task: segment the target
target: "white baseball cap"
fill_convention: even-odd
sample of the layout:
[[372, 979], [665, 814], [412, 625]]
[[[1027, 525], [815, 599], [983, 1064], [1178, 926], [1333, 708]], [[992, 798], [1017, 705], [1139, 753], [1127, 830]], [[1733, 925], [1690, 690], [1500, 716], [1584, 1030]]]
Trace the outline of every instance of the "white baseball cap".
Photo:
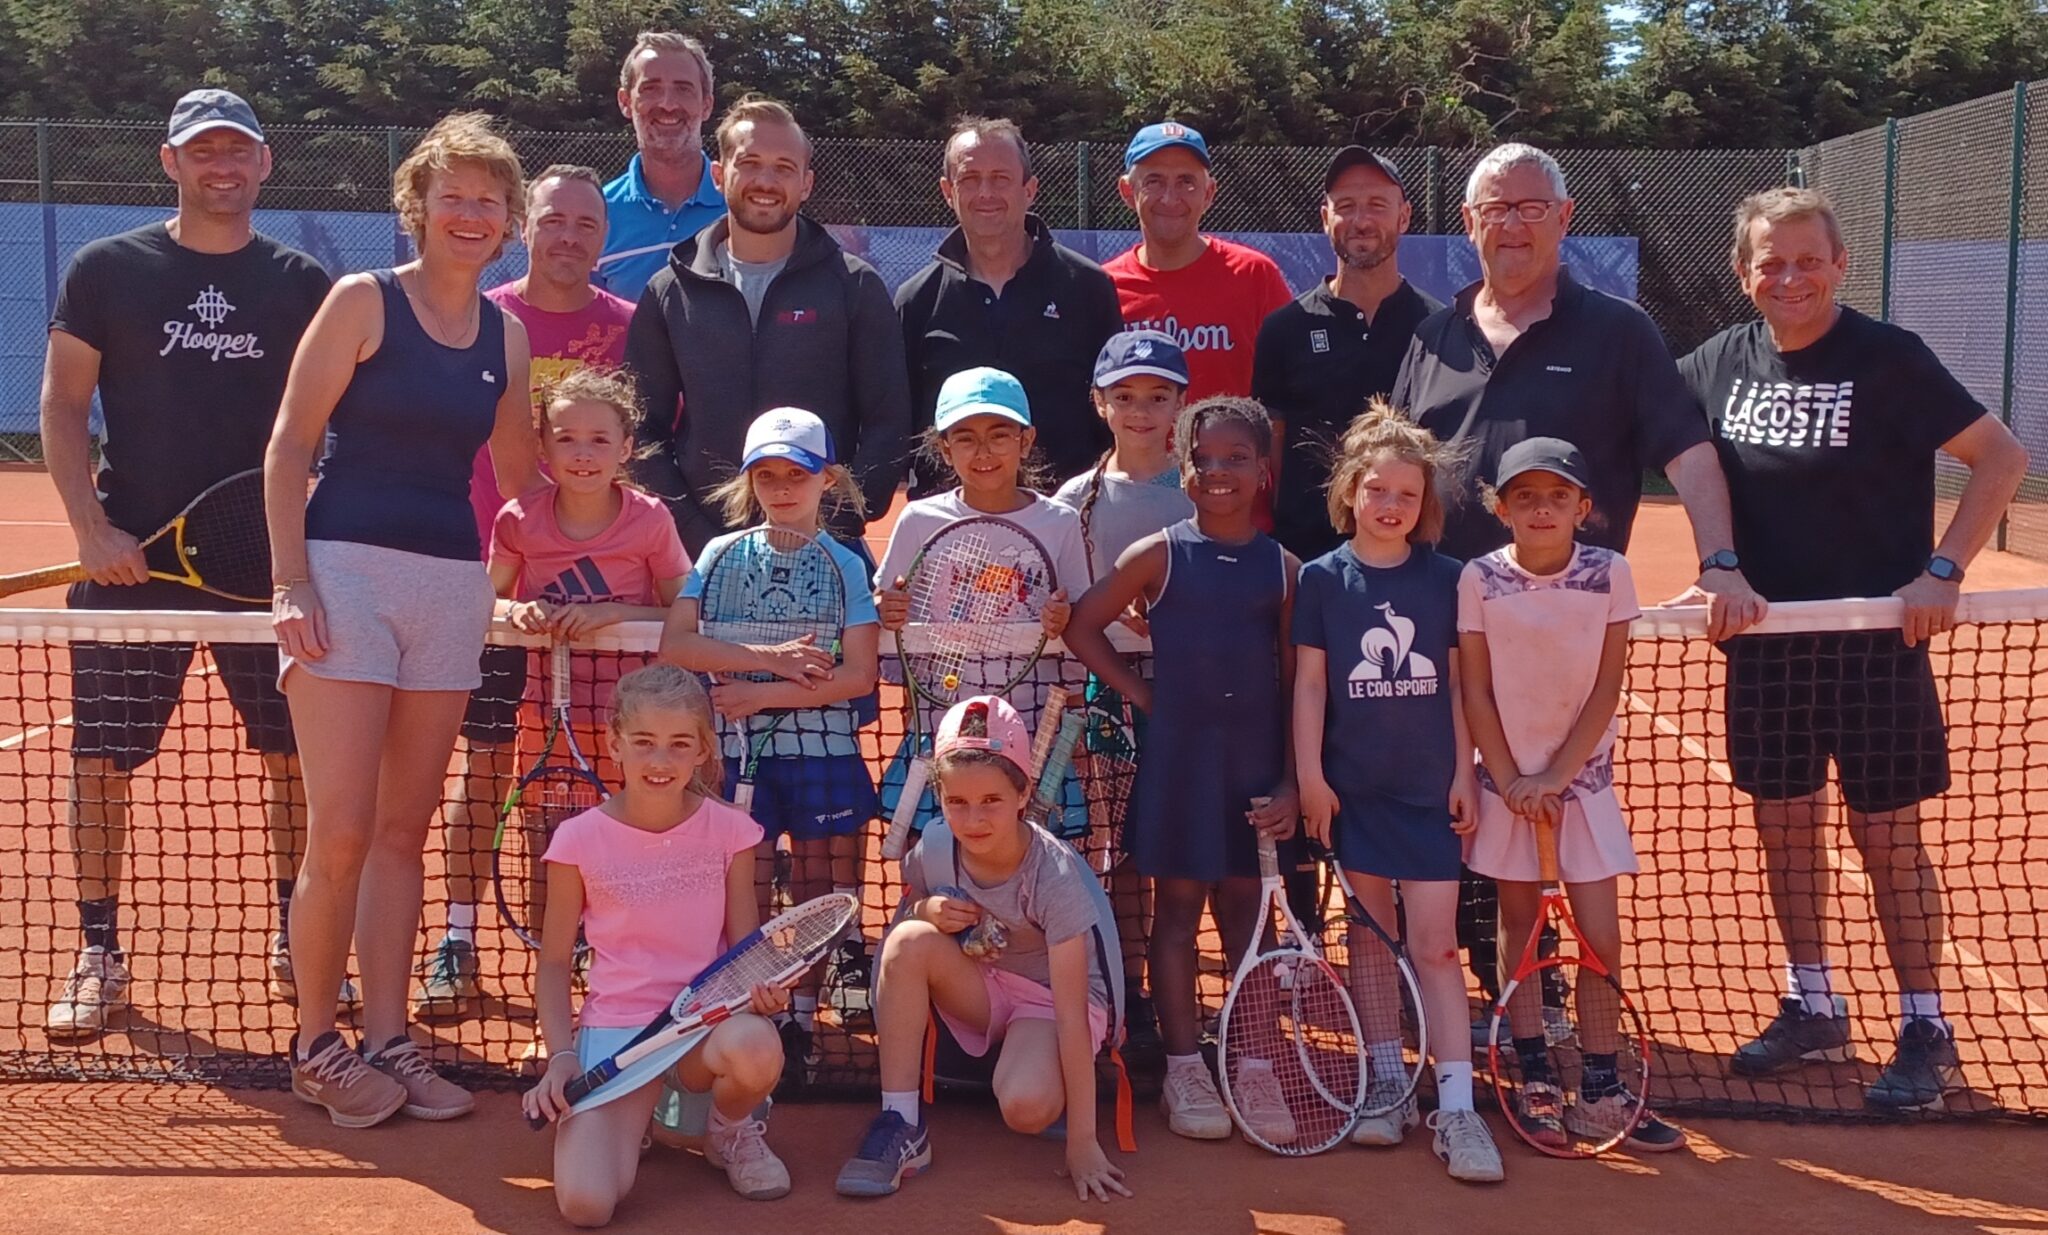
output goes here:
[[835, 461], [831, 437], [822, 420], [812, 412], [794, 407], [781, 407], [763, 413], [751, 423], [745, 438], [742, 467], [748, 469], [763, 458], [785, 458], [814, 474]]

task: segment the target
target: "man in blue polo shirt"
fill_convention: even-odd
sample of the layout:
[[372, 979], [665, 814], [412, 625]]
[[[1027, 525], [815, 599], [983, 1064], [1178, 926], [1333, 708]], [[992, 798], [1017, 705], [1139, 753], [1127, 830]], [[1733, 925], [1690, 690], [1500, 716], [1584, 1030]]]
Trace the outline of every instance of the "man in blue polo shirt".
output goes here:
[[622, 61], [617, 105], [632, 123], [638, 149], [625, 172], [604, 186], [609, 222], [603, 254], [591, 278], [594, 284], [629, 301], [636, 300], [653, 274], [665, 266], [670, 250], [725, 214], [725, 203], [710, 175], [710, 161], [702, 146], [702, 129], [714, 106], [713, 70], [703, 45], [697, 39], [673, 32], [643, 32]]

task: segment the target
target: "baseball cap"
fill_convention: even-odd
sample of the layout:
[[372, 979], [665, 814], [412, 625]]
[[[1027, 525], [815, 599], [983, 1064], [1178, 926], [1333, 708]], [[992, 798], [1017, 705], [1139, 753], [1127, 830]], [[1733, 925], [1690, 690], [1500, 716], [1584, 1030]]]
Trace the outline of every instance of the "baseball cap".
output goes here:
[[1095, 361], [1093, 384], [1098, 389], [1109, 387], [1127, 378], [1142, 375], [1155, 376], [1184, 387], [1190, 384], [1189, 370], [1182, 350], [1171, 336], [1155, 330], [1130, 330], [1113, 335], [1103, 345]]
[[783, 406], [761, 414], [749, 426], [744, 443], [742, 468], [748, 468], [764, 458], [785, 458], [815, 475], [834, 460], [834, 452], [829, 432], [820, 418], [807, 410]]
[[1389, 181], [1406, 197], [1405, 185], [1397, 169], [1389, 159], [1365, 147], [1358, 145], [1350, 145], [1342, 148], [1334, 154], [1323, 178], [1323, 186], [1326, 193], [1345, 172], [1356, 166], [1368, 166], [1373, 168]]
[[1588, 489], [1586, 460], [1576, 446], [1559, 438], [1538, 436], [1525, 439], [1508, 448], [1502, 456], [1495, 476], [1495, 489], [1504, 491], [1515, 477], [1533, 471], [1545, 471], [1557, 474], [1582, 489]]
[[936, 401], [934, 423], [937, 432], [944, 433], [953, 425], [970, 416], [984, 414], [1001, 416], [1029, 428], [1032, 423], [1027, 396], [1018, 379], [1005, 371], [988, 367], [975, 367], [955, 373], [944, 380]]
[[213, 88], [202, 88], [187, 92], [175, 105], [169, 119], [166, 142], [173, 147], [179, 147], [205, 131], [217, 128], [229, 128], [261, 142], [267, 141], [253, 110], [244, 99], [230, 91]]
[[1144, 126], [1134, 135], [1127, 146], [1124, 159], [1126, 173], [1144, 159], [1162, 150], [1177, 146], [1189, 148], [1207, 167], [1212, 160], [1201, 132], [1173, 120]]
[[[961, 701], [948, 710], [939, 724], [934, 743], [934, 757], [961, 750], [980, 750], [998, 754], [1007, 759], [1028, 775], [1030, 739], [1026, 726], [1013, 706], [1001, 697], [982, 695]], [[979, 734], [962, 730], [981, 729]]]

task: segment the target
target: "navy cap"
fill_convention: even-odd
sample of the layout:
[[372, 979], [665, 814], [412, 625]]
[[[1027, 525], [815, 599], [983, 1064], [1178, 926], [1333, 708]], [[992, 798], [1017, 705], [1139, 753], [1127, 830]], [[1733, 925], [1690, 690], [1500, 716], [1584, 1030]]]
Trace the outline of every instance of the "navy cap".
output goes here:
[[1191, 381], [1184, 353], [1172, 337], [1156, 330], [1129, 330], [1111, 336], [1100, 350], [1095, 362], [1093, 384], [1098, 389], [1107, 388], [1129, 377], [1143, 375], [1155, 376], [1186, 388]]
[[1202, 134], [1190, 127], [1171, 120], [1142, 127], [1131, 139], [1125, 151], [1124, 166], [1127, 173], [1144, 159], [1163, 150], [1176, 146], [1188, 149], [1196, 155], [1206, 167], [1210, 164], [1210, 154]]
[[1335, 152], [1325, 174], [1323, 184], [1326, 193], [1345, 172], [1356, 166], [1370, 166], [1390, 181], [1406, 197], [1405, 184], [1393, 162], [1381, 155], [1360, 145], [1348, 145]]
[[1560, 476], [1582, 489], [1590, 489], [1586, 477], [1588, 470], [1585, 459], [1576, 446], [1558, 437], [1529, 437], [1508, 448], [1503, 454], [1497, 469], [1494, 486], [1497, 491], [1505, 491], [1512, 480], [1523, 474], [1534, 471], [1547, 471]]
[[253, 110], [244, 99], [230, 91], [213, 88], [203, 88], [188, 92], [178, 100], [169, 118], [166, 141], [171, 147], [179, 147], [205, 131], [217, 128], [229, 128], [260, 142], [267, 141]]

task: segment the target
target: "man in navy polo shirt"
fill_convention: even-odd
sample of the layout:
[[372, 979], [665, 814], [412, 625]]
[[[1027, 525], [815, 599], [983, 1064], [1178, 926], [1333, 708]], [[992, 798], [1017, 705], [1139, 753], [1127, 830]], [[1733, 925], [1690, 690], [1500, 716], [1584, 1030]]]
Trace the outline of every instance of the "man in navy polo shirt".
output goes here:
[[621, 299], [636, 300], [653, 274], [665, 266], [670, 250], [725, 214], [726, 205], [710, 173], [711, 162], [702, 146], [702, 129], [714, 106], [713, 70], [703, 45], [694, 38], [671, 32], [641, 33], [622, 62], [617, 102], [633, 126], [638, 150], [625, 172], [604, 186], [609, 218], [604, 251], [591, 281]]

